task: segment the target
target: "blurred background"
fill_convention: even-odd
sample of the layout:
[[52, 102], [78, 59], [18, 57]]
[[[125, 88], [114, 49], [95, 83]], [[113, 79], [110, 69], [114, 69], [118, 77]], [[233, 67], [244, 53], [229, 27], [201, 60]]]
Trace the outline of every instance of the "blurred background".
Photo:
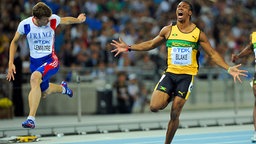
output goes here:
[[[166, 46], [162, 45], [153, 50], [146, 52], [133, 52], [125, 53], [115, 58], [110, 51], [113, 47], [109, 44], [112, 40], [121, 37], [128, 45], [151, 39], [157, 35], [161, 28], [176, 20], [175, 10], [179, 1], [175, 0], [43, 0], [46, 4], [50, 6], [54, 14], [61, 16], [72, 16], [76, 17], [82, 12], [86, 12], [87, 18], [85, 24], [69, 25], [59, 25], [56, 31], [55, 49], [60, 61], [60, 71], [50, 80], [55, 83], [59, 83], [63, 80], [67, 80], [74, 93], [74, 98], [71, 99], [62, 95], [50, 95], [41, 101], [37, 115], [72, 115], [80, 111], [83, 115], [92, 114], [149, 113], [148, 105], [151, 93], [165, 68], [166, 64]], [[5, 78], [7, 72], [8, 64], [9, 46], [20, 21], [31, 16], [31, 9], [39, 0], [0, 0], [0, 59], [0, 119], [9, 118], [28, 115], [28, 109], [27, 97], [30, 89], [29, 82], [30, 75], [29, 66], [29, 49], [25, 39], [20, 40], [15, 61], [17, 72], [14, 82], [7, 82]], [[256, 1], [252, 0], [191, 0], [194, 10], [192, 20], [202, 30], [206, 33], [212, 45], [230, 65], [234, 65], [231, 61], [231, 54], [240, 52], [249, 41], [250, 34], [256, 24]], [[192, 93], [183, 111], [213, 109], [232, 109], [236, 112], [240, 108], [252, 108], [254, 101], [252, 90], [249, 84], [253, 77], [254, 69], [254, 55], [243, 58], [238, 62], [243, 64], [242, 68], [249, 71], [248, 77], [243, 79], [243, 83], [233, 83], [233, 79], [228, 75], [226, 71], [217, 67], [209, 61], [208, 57], [201, 51], [199, 60], [200, 70], [194, 84]], [[120, 91], [121, 86], [126, 91]], [[163, 111], [170, 111], [169, 107]]]

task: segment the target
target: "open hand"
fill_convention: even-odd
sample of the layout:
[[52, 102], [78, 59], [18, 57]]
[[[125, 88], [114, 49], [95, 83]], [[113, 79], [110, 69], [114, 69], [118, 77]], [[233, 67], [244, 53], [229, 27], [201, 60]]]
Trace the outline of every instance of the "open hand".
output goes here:
[[114, 49], [110, 52], [115, 52], [115, 54], [116, 52], [115, 57], [121, 53], [123, 52], [127, 52], [128, 51], [128, 47], [130, 47], [120, 38], [119, 37], [119, 41], [113, 40], [112, 41], [110, 44], [116, 48]]
[[8, 72], [6, 78], [8, 81], [15, 80], [14, 74], [16, 74], [16, 68], [14, 64], [10, 64], [12, 65], [9, 65]]
[[235, 83], [237, 79], [238, 79], [240, 83], [242, 82], [240, 78], [240, 76], [244, 76], [247, 77], [247, 74], [245, 74], [249, 72], [245, 70], [241, 70], [238, 68], [242, 65], [240, 64], [233, 66], [229, 68], [228, 73], [233, 76], [233, 77]]

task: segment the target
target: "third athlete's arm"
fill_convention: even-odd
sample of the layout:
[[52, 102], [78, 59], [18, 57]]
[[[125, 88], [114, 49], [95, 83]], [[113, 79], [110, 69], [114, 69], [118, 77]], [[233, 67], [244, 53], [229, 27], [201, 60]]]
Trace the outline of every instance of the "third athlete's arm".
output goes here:
[[241, 58], [245, 56], [250, 55], [253, 51], [253, 44], [252, 43], [248, 44], [245, 48], [246, 49], [244, 49], [237, 55], [239, 59], [240, 58]]
[[250, 36], [250, 43], [247, 45], [246, 46], [239, 54], [232, 54], [231, 58], [232, 60], [232, 62], [236, 62], [236, 60], [245, 56], [250, 55], [253, 51], [252, 36], [251, 34]]
[[250, 55], [253, 51], [253, 46], [251, 42], [238, 54], [232, 54], [231, 58], [232, 60], [232, 62], [236, 62], [236, 60], [237, 60], [248, 55]]
[[253, 45], [251, 41], [250, 42], [247, 46], [246, 44], [246, 47], [238, 54], [237, 55], [238, 58], [241, 58], [245, 56], [250, 55], [253, 51]]

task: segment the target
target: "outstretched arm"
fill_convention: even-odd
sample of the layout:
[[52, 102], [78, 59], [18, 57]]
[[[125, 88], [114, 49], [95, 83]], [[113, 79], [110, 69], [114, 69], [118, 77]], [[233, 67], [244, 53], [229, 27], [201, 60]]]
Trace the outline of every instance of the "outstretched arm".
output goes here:
[[120, 41], [112, 40], [112, 41], [111, 45], [115, 47], [111, 52], [115, 52], [116, 53], [115, 56], [116, 56], [123, 52], [132, 51], [130, 50], [137, 51], [147, 51], [155, 48], [160, 45], [164, 42], [165, 42], [167, 37], [171, 30], [171, 25], [167, 26], [165, 26], [159, 33], [156, 37], [151, 40], [150, 40], [136, 44], [134, 44], [130, 46], [125, 43], [120, 37], [119, 40]]
[[200, 37], [200, 44], [204, 50], [209, 56], [211, 60], [219, 66], [227, 70], [229, 74], [233, 76], [234, 81], [236, 82], [237, 79], [241, 82], [240, 76], [247, 76], [247, 71], [245, 70], [241, 70], [238, 68], [242, 65], [240, 64], [236, 65], [231, 67], [231, 66], [228, 65], [216, 50], [212, 48], [212, 47], [209, 42], [207, 37], [206, 37], [205, 33], [201, 32]]
[[86, 19], [86, 15], [83, 13], [81, 13], [77, 18], [73, 17], [62, 17], [61, 20], [60, 24], [72, 24], [81, 23], [85, 21]]

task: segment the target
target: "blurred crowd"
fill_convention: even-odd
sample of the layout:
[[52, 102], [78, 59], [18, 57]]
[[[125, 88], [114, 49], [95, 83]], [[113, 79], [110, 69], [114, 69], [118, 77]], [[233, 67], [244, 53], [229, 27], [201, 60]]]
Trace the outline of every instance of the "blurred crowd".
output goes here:
[[[176, 20], [175, 10], [179, 1], [175, 0], [81, 0], [42, 0], [52, 8], [53, 13], [63, 16], [78, 16], [79, 13], [85, 12], [87, 16], [86, 24], [78, 25], [62, 25], [57, 28], [56, 33], [56, 38], [55, 49], [60, 59], [62, 67], [89, 68], [108, 68], [111, 73], [111, 68], [120, 70], [126, 67], [137, 66], [146, 70], [165, 69], [165, 44], [148, 52], [136, 52], [125, 53], [115, 59], [110, 51], [112, 48], [109, 44], [111, 40], [120, 37], [129, 44], [131, 44], [150, 39], [157, 35], [162, 27]], [[192, 0], [194, 9], [192, 21], [196, 23], [200, 29], [206, 33], [213, 47], [229, 62], [231, 53], [236, 53], [240, 51], [249, 40], [249, 36], [256, 24], [254, 18], [256, 15], [256, 1], [252, 0], [206, 0], [202, 1]], [[1, 10], [0, 15], [1, 19], [0, 28], [0, 72], [5, 73], [8, 63], [8, 53], [10, 41], [16, 31], [18, 23], [25, 18], [31, 16], [31, 10], [33, 6], [39, 0], [1, 0], [0, 3]], [[19, 42], [20, 55], [23, 62], [23, 66], [26, 67], [29, 60], [29, 50], [25, 39]], [[200, 58], [200, 66], [206, 66], [211, 65], [208, 61], [207, 55], [202, 52]], [[251, 65], [253, 61], [252, 58], [248, 57], [241, 61], [246, 65]], [[92, 73], [97, 74], [97, 72]]]
[[[85, 24], [73, 25], [60, 25], [56, 30], [56, 35], [55, 50], [60, 60], [61, 68], [90, 69], [83, 74], [89, 74], [95, 78], [105, 78], [107, 74], [112, 74], [118, 71], [128, 68], [136, 68], [142, 71], [146, 74], [159, 74], [159, 70], [165, 70], [166, 51], [165, 44], [153, 50], [146, 52], [127, 52], [115, 58], [110, 51], [112, 48], [109, 43], [114, 39], [122, 38], [126, 43], [131, 44], [151, 39], [156, 36], [163, 26], [167, 25], [176, 20], [175, 10], [179, 0], [42, 0], [52, 9], [53, 13], [62, 16], [72, 16], [76, 17], [82, 12], [86, 13], [87, 18]], [[249, 40], [250, 34], [256, 25], [256, 0], [191, 0], [194, 10], [192, 20], [199, 28], [205, 32], [208, 37], [211, 44], [223, 57], [230, 65], [231, 54], [240, 52]], [[1, 10], [0, 15], [1, 20], [0, 25], [0, 74], [6, 73], [8, 65], [8, 57], [10, 41], [13, 37], [20, 21], [30, 16], [32, 7], [40, 0], [0, 0], [0, 6]], [[29, 49], [26, 40], [22, 39], [19, 43], [19, 55], [21, 59], [24, 73], [29, 72]], [[202, 50], [199, 61], [201, 67], [208, 66], [214, 66], [214, 64], [209, 63], [207, 55], [206, 56]], [[243, 65], [252, 66], [254, 60], [254, 56], [244, 58], [240, 61]]]

